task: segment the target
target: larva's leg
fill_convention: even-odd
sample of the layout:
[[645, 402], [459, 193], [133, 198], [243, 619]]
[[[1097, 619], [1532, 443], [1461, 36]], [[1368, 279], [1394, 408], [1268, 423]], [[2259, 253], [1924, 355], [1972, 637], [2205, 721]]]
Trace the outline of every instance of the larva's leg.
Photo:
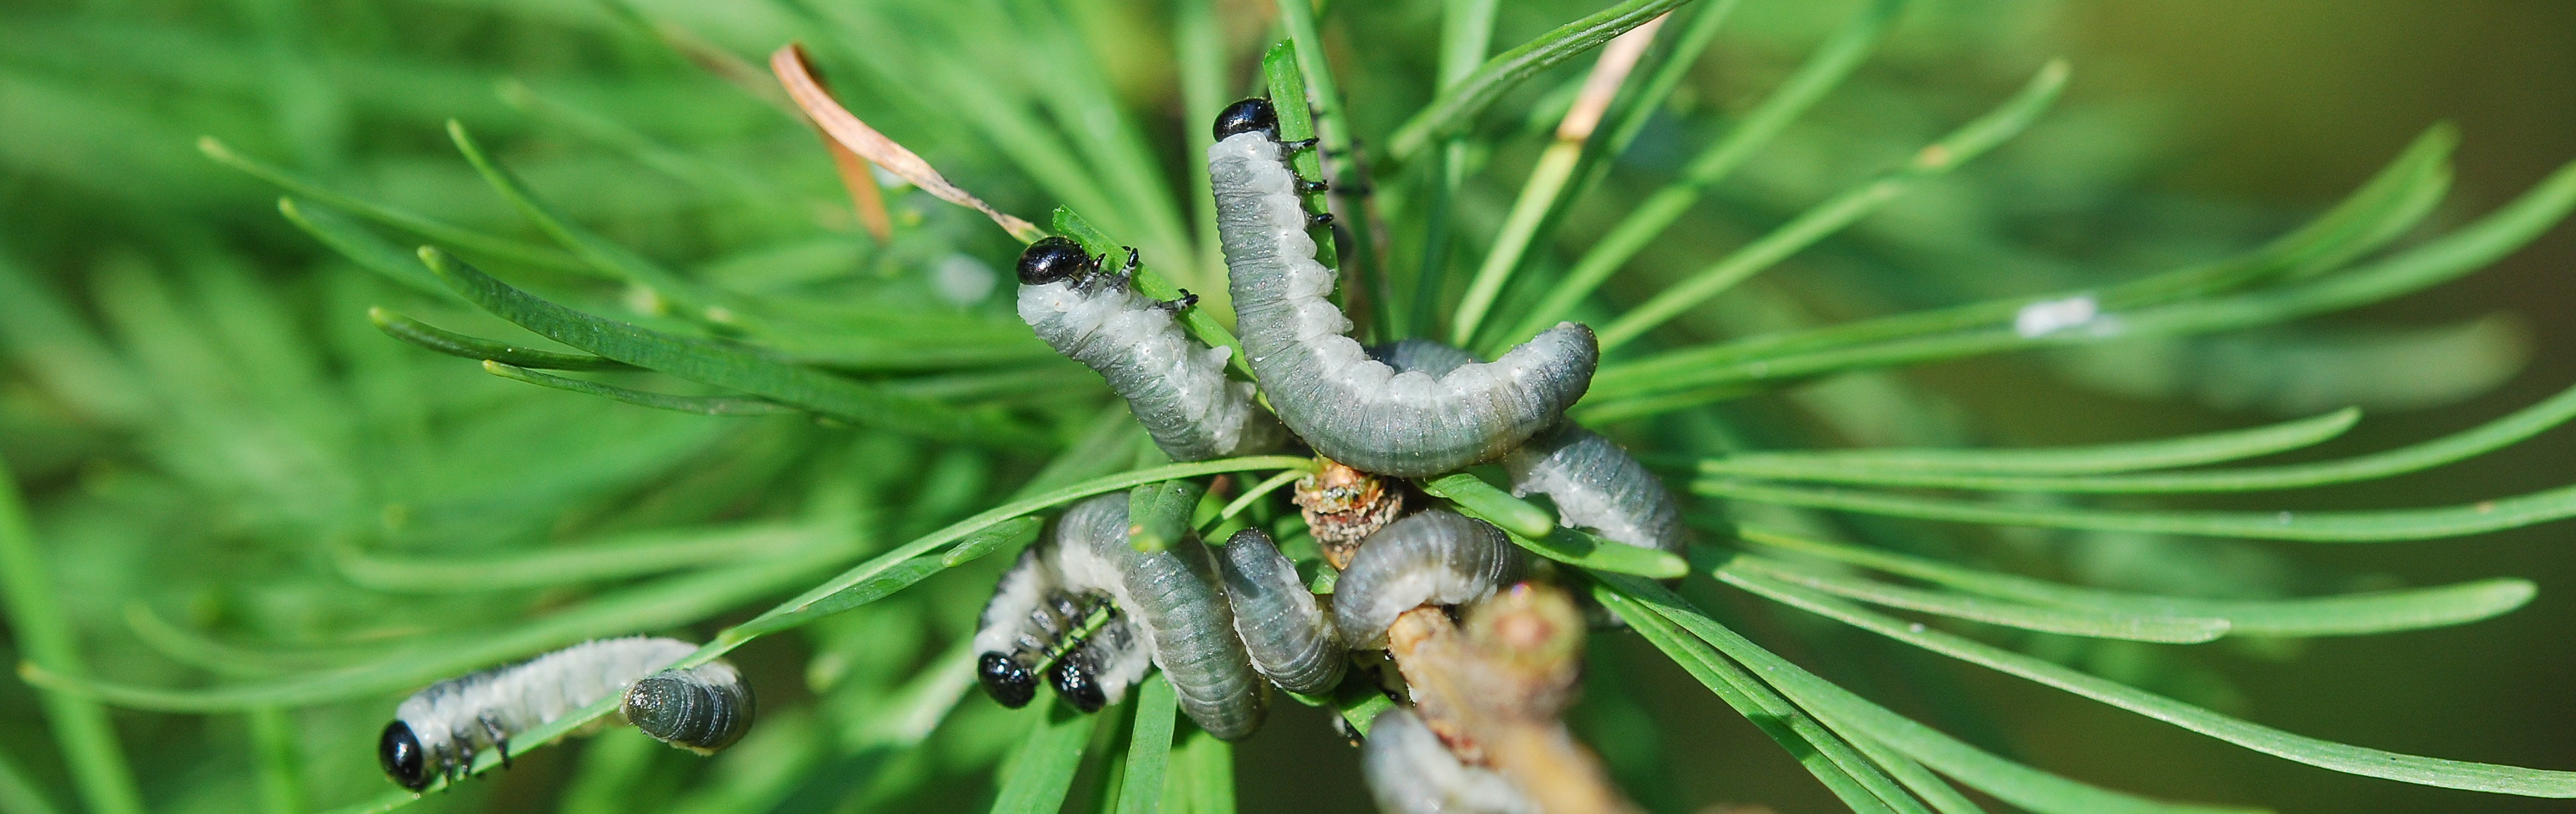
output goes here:
[[1310, 137], [1305, 139], [1279, 142], [1282, 151], [1286, 153], [1293, 153], [1315, 148], [1319, 143], [1319, 139]]
[[508, 734], [489, 713], [478, 717], [478, 722], [483, 728], [487, 737], [495, 743], [495, 747], [499, 752], [502, 767], [506, 770], [511, 768], [511, 758], [508, 748]]
[[1121, 247], [1126, 253], [1126, 258], [1123, 265], [1118, 273], [1117, 278], [1122, 286], [1131, 285], [1133, 276], [1140, 266], [1140, 256], [1138, 250], [1133, 247]]
[[1167, 312], [1177, 314], [1181, 311], [1193, 306], [1199, 301], [1199, 297], [1185, 289], [1180, 289], [1181, 297], [1175, 300], [1155, 302], [1154, 306]]
[[1319, 213], [1308, 215], [1308, 223], [1310, 227], [1314, 227], [1327, 226], [1334, 222], [1334, 216], [1331, 212]]
[[1319, 180], [1306, 180], [1301, 178], [1296, 182], [1299, 193], [1315, 193], [1328, 191], [1331, 187], [1329, 181]]

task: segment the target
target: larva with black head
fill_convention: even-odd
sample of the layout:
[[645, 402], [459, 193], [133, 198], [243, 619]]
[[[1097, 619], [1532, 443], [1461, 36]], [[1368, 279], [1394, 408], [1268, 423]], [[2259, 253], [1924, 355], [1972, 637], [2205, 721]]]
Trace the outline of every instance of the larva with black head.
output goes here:
[[1122, 270], [1110, 272], [1072, 240], [1051, 236], [1031, 244], [1019, 258], [1017, 311], [1038, 336], [1060, 353], [1094, 370], [1125, 400], [1158, 446], [1175, 461], [1193, 461], [1257, 453], [1278, 447], [1285, 433], [1275, 420], [1254, 402], [1252, 384], [1227, 380], [1224, 371], [1230, 348], [1209, 348], [1187, 335], [1172, 315], [1195, 299], [1157, 303], [1133, 290], [1130, 281], [1138, 260], [1131, 248]]
[[[506, 766], [510, 738], [552, 722], [601, 699], [619, 696], [640, 680], [656, 674], [698, 649], [697, 645], [672, 639], [640, 636], [584, 642], [513, 665], [483, 671], [431, 685], [403, 701], [379, 738], [379, 764], [398, 785], [419, 792], [435, 779], [462, 777], [482, 749], [500, 748]], [[750, 724], [749, 690], [742, 689], [738, 720], [728, 719], [721, 728], [731, 730], [731, 737], [696, 736], [677, 726], [663, 730], [695, 739], [678, 745], [709, 752], [731, 742]], [[706, 675], [732, 674], [732, 667], [717, 661], [691, 671], [714, 667]], [[740, 687], [738, 674], [733, 675], [732, 685]]]
[[[1172, 685], [1181, 710], [1212, 735], [1229, 741], [1247, 737], [1259, 727], [1266, 713], [1267, 687], [1254, 673], [1242, 642], [1236, 634], [1230, 605], [1206, 546], [1193, 539], [1153, 552], [1139, 552], [1128, 543], [1128, 497], [1122, 493], [1110, 493], [1076, 504], [1059, 518], [1047, 552], [1067, 591], [1109, 594], [1122, 617], [1133, 623], [1137, 639]], [[1114, 703], [1125, 686], [1107, 687], [1106, 697]]]
[[1216, 557], [1232, 607], [1235, 630], [1243, 642], [1254, 670], [1287, 691], [1311, 695], [1326, 692], [1340, 683], [1348, 661], [1331, 619], [1298, 576], [1293, 564], [1280, 552], [1267, 533], [1257, 529], [1245, 529], [1234, 534]]
[[1411, 515], [1386, 526], [1364, 541], [1337, 579], [1332, 604], [1334, 624], [1347, 648], [1364, 650], [1385, 648], [1388, 628], [1401, 613], [1423, 604], [1455, 606], [1481, 599], [1520, 579], [1528, 568], [1524, 553], [1499, 530], [1488, 523], [1436, 508]]
[[1216, 121], [1216, 142], [1207, 153], [1221, 241], [1247, 359], [1282, 422], [1323, 456], [1368, 472], [1405, 477], [1430, 476], [1495, 458], [1555, 422], [1587, 389], [1599, 356], [1591, 329], [1573, 322], [1560, 323], [1492, 363], [1463, 365], [1440, 375], [1399, 371], [1370, 357], [1347, 334], [1351, 323], [1329, 299], [1337, 276], [1318, 262], [1299, 194], [1305, 187], [1285, 161], [1297, 146], [1279, 141], [1275, 112], [1264, 99], [1246, 99], [1228, 108]]
[[1676, 503], [1662, 481], [1618, 445], [1569, 421], [1540, 435], [1506, 455], [1502, 463], [1510, 476], [1513, 495], [1546, 494], [1554, 502], [1564, 525], [1588, 530], [1606, 540], [1679, 554], [1687, 543]]
[[1377, 714], [1361, 747], [1363, 775], [1381, 812], [1388, 814], [1535, 814], [1539, 809], [1527, 794], [1505, 777], [1489, 769], [1463, 764], [1413, 710], [1396, 706]]

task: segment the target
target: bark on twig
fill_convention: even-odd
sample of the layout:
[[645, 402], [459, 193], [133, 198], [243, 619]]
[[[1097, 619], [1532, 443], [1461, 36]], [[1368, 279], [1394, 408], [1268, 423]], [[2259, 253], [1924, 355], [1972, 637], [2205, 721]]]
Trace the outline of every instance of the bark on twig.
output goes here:
[[1620, 814], [1637, 811], [1610, 782], [1597, 756], [1574, 739], [1559, 717], [1574, 698], [1585, 623], [1563, 591], [1543, 584], [1521, 583], [1474, 607], [1464, 627], [1453, 625], [1442, 609], [1426, 606], [1406, 612], [1389, 628], [1389, 650], [1409, 685], [1419, 713], [1463, 761], [1488, 765], [1514, 782], [1548, 814]]

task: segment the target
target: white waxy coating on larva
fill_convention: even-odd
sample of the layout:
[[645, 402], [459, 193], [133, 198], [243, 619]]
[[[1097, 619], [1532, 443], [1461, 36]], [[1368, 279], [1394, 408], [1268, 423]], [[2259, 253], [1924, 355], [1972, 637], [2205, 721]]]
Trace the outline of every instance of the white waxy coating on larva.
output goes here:
[[1335, 273], [1319, 264], [1296, 193], [1297, 178], [1283, 161], [1280, 145], [1264, 132], [1233, 134], [1212, 146], [1207, 153], [1240, 340], [1279, 420], [1324, 456], [1366, 472], [1403, 477], [1430, 476], [1493, 459], [1554, 422], [1586, 392], [1599, 355], [1591, 330], [1577, 323], [1561, 323], [1491, 363], [1465, 365], [1441, 375], [1398, 371], [1372, 358], [1346, 333], [1352, 325], [1327, 297], [1336, 285]]
[[1128, 541], [1128, 496], [1111, 492], [1075, 505], [1060, 517], [1049, 549], [1058, 575], [1069, 590], [1109, 593], [1121, 613], [1135, 624], [1139, 638], [1172, 685], [1181, 710], [1211, 734], [1225, 740], [1240, 740], [1257, 729], [1265, 716], [1267, 685], [1254, 674], [1244, 647], [1234, 630], [1230, 606], [1206, 547], [1194, 539], [1154, 552], [1137, 552]]
[[1362, 749], [1363, 773], [1381, 814], [1536, 814], [1538, 807], [1524, 792], [1501, 775], [1489, 769], [1464, 765], [1411, 709], [1395, 706], [1376, 715]]
[[617, 696], [637, 680], [666, 668], [698, 649], [697, 645], [672, 639], [640, 636], [583, 642], [524, 662], [437, 683], [414, 694], [398, 707], [395, 717], [408, 727], [425, 752], [428, 765], [436, 767], [462, 760], [466, 755], [496, 745], [486, 722], [498, 728], [500, 737], [515, 736], [554, 721], [599, 700]]
[[1491, 524], [1443, 510], [1429, 510], [1403, 518], [1377, 531], [1362, 543], [1336, 581], [1333, 603], [1334, 625], [1351, 649], [1377, 649], [1386, 646], [1388, 628], [1401, 613], [1421, 605], [1455, 606], [1481, 599], [1522, 577], [1526, 564], [1524, 553]]
[[1051, 564], [1042, 561], [1035, 547], [1023, 551], [1013, 566], [1002, 575], [980, 616], [972, 644], [977, 653], [1009, 653], [1014, 650], [1024, 627], [1047, 597], [1060, 589], [1060, 582]]
[[1609, 439], [1569, 423], [1538, 436], [1505, 456], [1503, 463], [1510, 476], [1513, 495], [1546, 494], [1555, 503], [1563, 525], [1585, 529], [1606, 540], [1680, 554], [1686, 542], [1676, 503], [1660, 479]]
[[1216, 557], [1232, 606], [1235, 627], [1257, 672], [1287, 691], [1310, 695], [1322, 693], [1339, 684], [1348, 661], [1329, 617], [1299, 577], [1293, 564], [1279, 551], [1268, 535], [1257, 528], [1236, 532]]
[[1206, 347], [1187, 335], [1166, 309], [1122, 284], [1087, 284], [1072, 279], [1019, 287], [1017, 312], [1040, 338], [1062, 354], [1094, 370], [1121, 396], [1160, 448], [1174, 460], [1184, 462], [1259, 453], [1279, 446], [1284, 430], [1252, 400], [1254, 388], [1250, 383], [1229, 381], [1223, 372], [1231, 349]]

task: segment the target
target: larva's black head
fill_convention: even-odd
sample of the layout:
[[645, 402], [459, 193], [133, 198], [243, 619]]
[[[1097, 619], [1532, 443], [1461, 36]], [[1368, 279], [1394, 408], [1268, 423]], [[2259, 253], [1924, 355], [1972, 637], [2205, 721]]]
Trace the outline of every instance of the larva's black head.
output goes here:
[[382, 768], [393, 781], [405, 788], [415, 792], [425, 790], [430, 778], [426, 773], [426, 759], [425, 752], [409, 726], [399, 719], [387, 725], [380, 736], [379, 757]]
[[1275, 110], [1269, 100], [1256, 97], [1242, 100], [1228, 106], [1215, 119], [1213, 131], [1216, 139], [1220, 141], [1237, 134], [1249, 132], [1264, 132], [1276, 139], [1279, 126]]
[[1052, 682], [1060, 698], [1079, 711], [1086, 713], [1096, 712], [1106, 704], [1105, 692], [1100, 686], [1088, 660], [1069, 655], [1056, 664], [1051, 675]]
[[1006, 708], [1020, 708], [1029, 703], [1036, 693], [1037, 678], [1029, 668], [1002, 652], [986, 652], [979, 658], [978, 679], [988, 696]]
[[1067, 279], [1092, 267], [1093, 259], [1080, 245], [1069, 239], [1059, 236], [1050, 236], [1029, 245], [1018, 261], [1017, 271], [1020, 282], [1025, 285], [1042, 285]]

